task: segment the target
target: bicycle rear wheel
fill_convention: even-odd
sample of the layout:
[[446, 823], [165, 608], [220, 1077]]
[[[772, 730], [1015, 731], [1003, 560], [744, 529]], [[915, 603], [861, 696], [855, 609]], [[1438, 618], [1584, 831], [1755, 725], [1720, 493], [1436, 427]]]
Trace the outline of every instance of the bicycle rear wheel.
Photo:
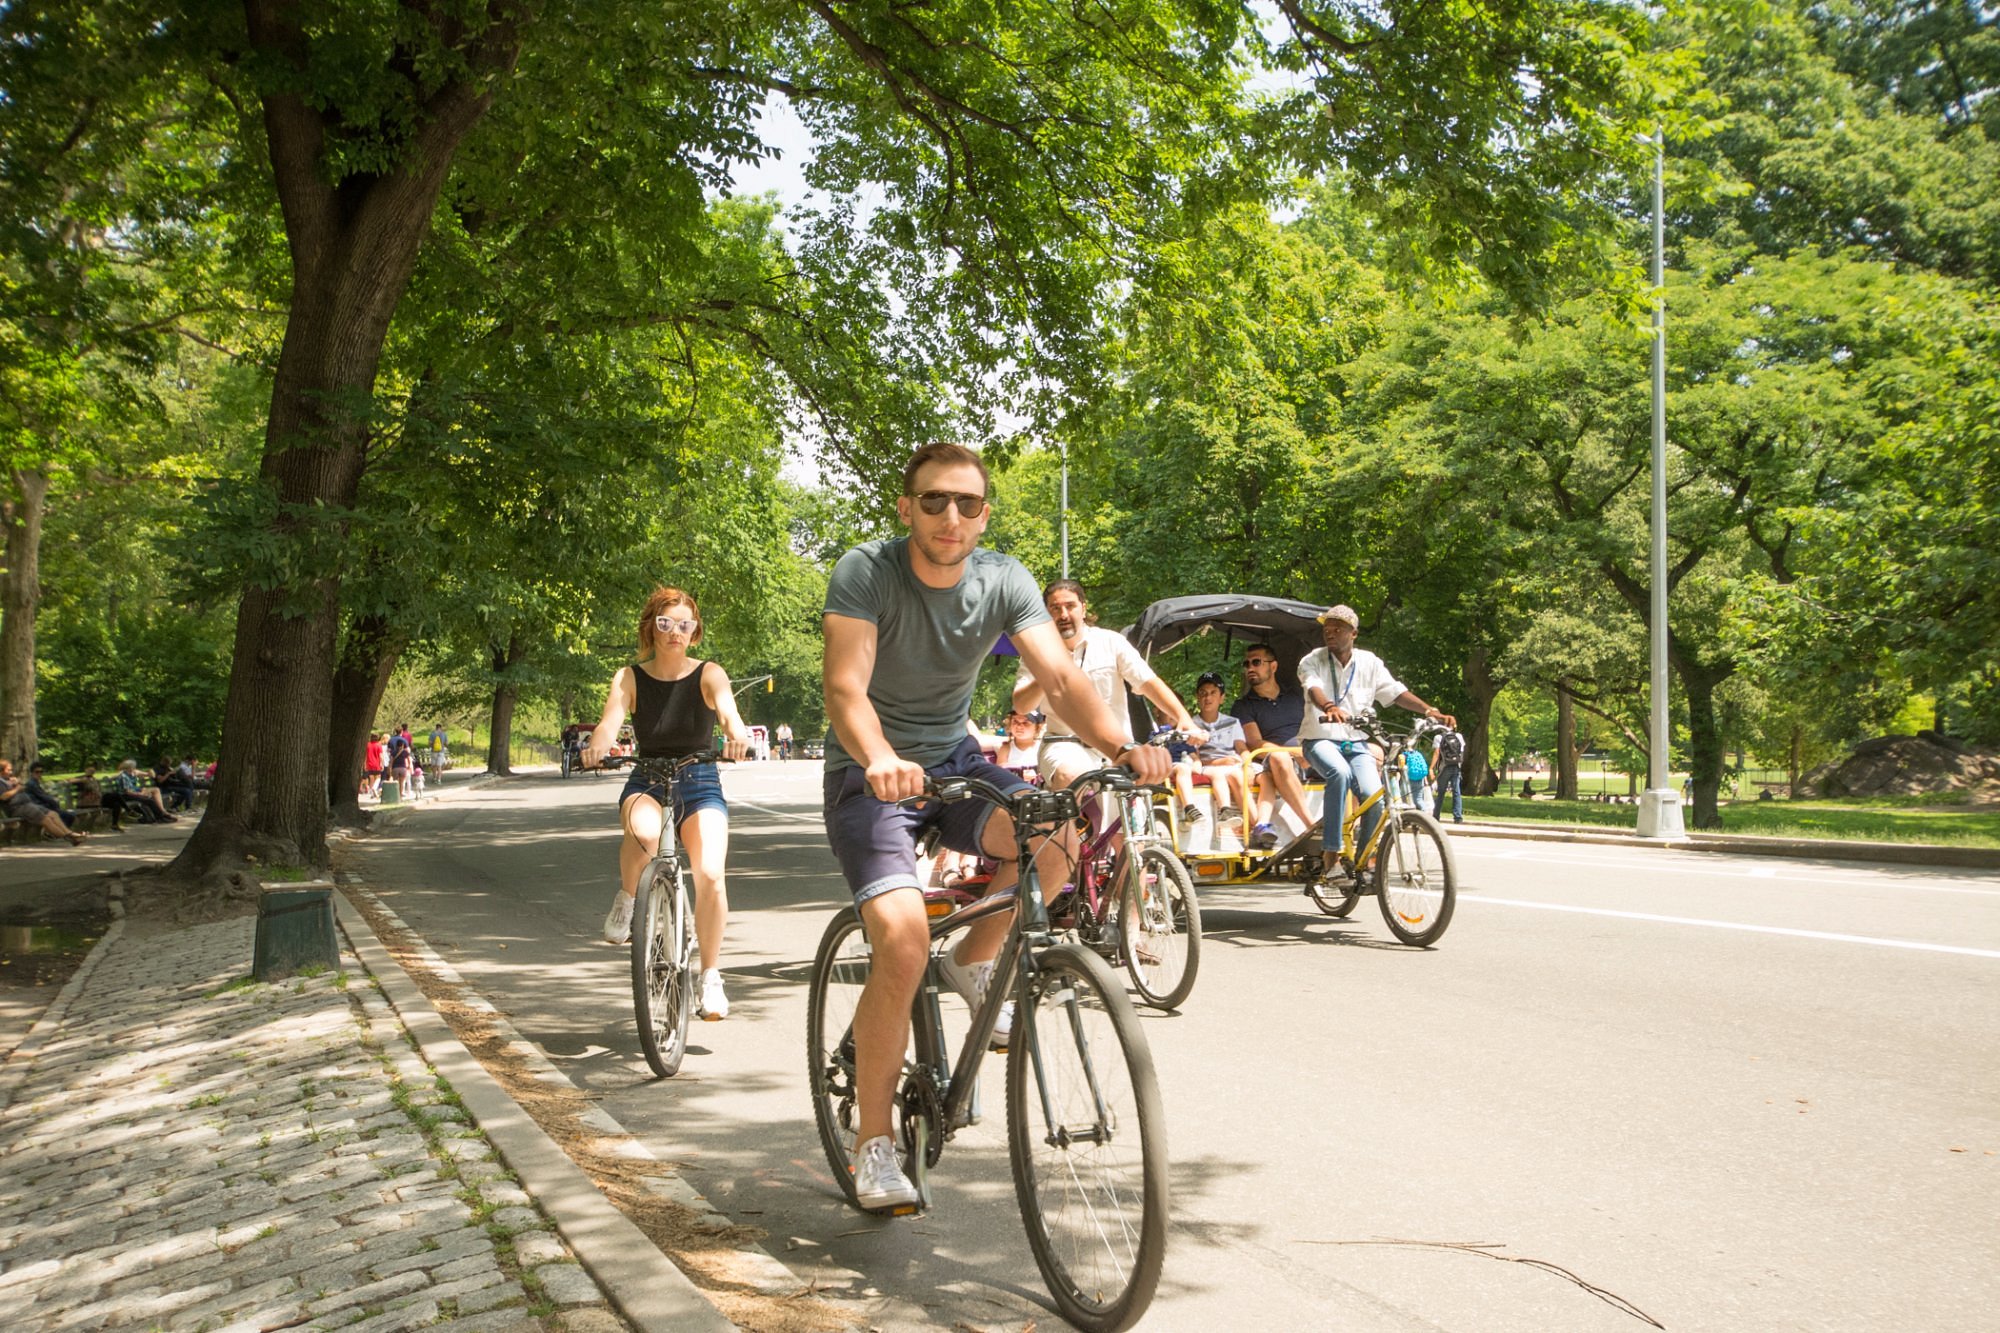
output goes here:
[[1377, 857], [1375, 879], [1385, 923], [1401, 942], [1420, 947], [1436, 943], [1449, 924], [1455, 907], [1455, 863], [1447, 837], [1432, 817], [1414, 809], [1401, 809], [1390, 816], [1395, 822], [1384, 834]]
[[1038, 954], [1036, 972], [1020, 995], [1007, 1071], [1009, 1148], [1017, 1196], [1032, 1253], [1064, 1317], [1090, 1333], [1124, 1329], [1144, 1315], [1157, 1286], [1164, 1260], [1169, 1204], [1165, 1124], [1150, 1053], [1132, 1005], [1104, 961], [1080, 945], [1063, 942]]
[[1149, 1006], [1171, 1010], [1186, 1000], [1198, 973], [1201, 939], [1200, 911], [1192, 883], [1181, 861], [1162, 847], [1141, 847], [1136, 858], [1121, 857], [1119, 921], [1123, 959], [1137, 993]]
[[634, 1005], [642, 1051], [655, 1074], [663, 1079], [675, 1075], [685, 1055], [692, 1001], [688, 962], [688, 921], [683, 873], [676, 859], [662, 858], [651, 861], [641, 874], [637, 890], [631, 938]]

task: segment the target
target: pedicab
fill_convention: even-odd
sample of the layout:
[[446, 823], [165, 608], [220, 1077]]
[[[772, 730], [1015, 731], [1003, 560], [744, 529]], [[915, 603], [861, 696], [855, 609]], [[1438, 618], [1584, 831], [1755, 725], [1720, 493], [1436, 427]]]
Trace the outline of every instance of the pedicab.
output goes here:
[[[1249, 811], [1232, 827], [1212, 788], [1196, 788], [1201, 819], [1182, 820], [1176, 799], [1162, 802], [1175, 848], [1197, 890], [1209, 886], [1280, 885], [1305, 894], [1324, 914], [1347, 917], [1361, 896], [1378, 896], [1386, 924], [1401, 942], [1420, 946], [1435, 943], [1449, 923], [1455, 903], [1455, 866], [1448, 838], [1433, 818], [1406, 801], [1407, 784], [1386, 784], [1365, 803], [1350, 802], [1345, 817], [1349, 853], [1330, 871], [1321, 858], [1323, 784], [1301, 758], [1299, 765], [1307, 800], [1306, 819], [1279, 799], [1270, 822], [1278, 837], [1276, 847], [1259, 849], [1245, 835]], [[1256, 643], [1267, 645], [1277, 659], [1280, 690], [1297, 691], [1299, 659], [1323, 643], [1318, 605], [1284, 598], [1218, 593], [1164, 599], [1149, 605], [1124, 635], [1158, 670], [1164, 665], [1239, 674], [1243, 652]], [[1385, 769], [1437, 727], [1420, 719], [1409, 732], [1392, 731], [1376, 718], [1364, 723]], [[1262, 745], [1241, 757], [1245, 792], [1255, 792], [1255, 776], [1269, 750], [1286, 749], [1296, 757], [1299, 748]], [[1367, 846], [1355, 848], [1362, 814], [1379, 807], [1384, 811]], [[1150, 726], [1143, 702], [1132, 699], [1135, 726]], [[1159, 661], [1168, 654], [1181, 654], [1171, 664]]]
[[[592, 722], [574, 722], [565, 727], [560, 736], [560, 760], [562, 777], [566, 778], [579, 771], [588, 771], [596, 775], [602, 772], [602, 768], [590, 769], [583, 762], [583, 755], [596, 724]], [[607, 752], [607, 756], [629, 755], [634, 749], [631, 730], [628, 724], [621, 727], [617, 739]]]

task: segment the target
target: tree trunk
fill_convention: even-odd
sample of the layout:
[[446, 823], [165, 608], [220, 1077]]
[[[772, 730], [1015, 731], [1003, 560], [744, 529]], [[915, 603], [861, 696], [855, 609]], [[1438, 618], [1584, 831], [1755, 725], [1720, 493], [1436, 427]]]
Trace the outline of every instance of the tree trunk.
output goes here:
[[1676, 665], [1687, 698], [1689, 717], [1689, 757], [1693, 796], [1693, 827], [1703, 830], [1715, 830], [1722, 826], [1718, 806], [1719, 787], [1724, 764], [1725, 750], [1715, 714], [1714, 690], [1731, 672], [1732, 668], [1683, 662]]
[[336, 178], [325, 159], [326, 144], [342, 127], [327, 104], [311, 96], [312, 41], [295, 7], [275, 0], [245, 0], [249, 45], [258, 57], [297, 74], [295, 85], [263, 95], [264, 131], [293, 267], [290, 307], [273, 390], [260, 476], [279, 506], [269, 529], [279, 554], [266, 570], [249, 572], [239, 610], [219, 766], [207, 814], [170, 870], [188, 879], [227, 871], [247, 854], [324, 869], [330, 769], [327, 749], [337, 631], [338, 570], [343, 524], [324, 516], [349, 511], [357, 495], [369, 435], [368, 408], [390, 320], [407, 286], [456, 148], [490, 103], [491, 75], [512, 68], [520, 40], [512, 18], [492, 24], [467, 47], [463, 75], [427, 91], [423, 114], [397, 160], [373, 175], [359, 172]]
[[39, 551], [48, 485], [47, 474], [31, 469], [10, 469], [11, 494], [0, 500], [0, 522], [5, 526], [4, 566], [0, 566], [0, 755], [12, 761], [18, 772], [25, 774], [38, 749], [35, 663], [37, 618], [39, 603]]
[[358, 792], [371, 727], [388, 681], [409, 639], [390, 618], [378, 615], [359, 618], [351, 625], [333, 681], [328, 733], [329, 757], [328, 792], [336, 825], [364, 826], [367, 821], [359, 805]]
[[1796, 798], [1802, 767], [1802, 728], [1795, 724], [1791, 730], [1787, 772], [1787, 798]]
[[1489, 761], [1490, 712], [1502, 683], [1492, 672], [1489, 651], [1481, 644], [1470, 649], [1462, 674], [1464, 690], [1470, 706], [1460, 722], [1466, 741], [1466, 753], [1462, 768], [1462, 789], [1465, 794], [1490, 796], [1497, 790], [1498, 780]]
[[1557, 719], [1556, 744], [1556, 795], [1558, 799], [1572, 801], [1578, 799], [1575, 707], [1567, 683], [1567, 676], [1556, 682]]
[[494, 645], [492, 659], [496, 679], [491, 705], [491, 728], [487, 760], [487, 771], [500, 775], [511, 775], [511, 723], [519, 695], [519, 686], [512, 669], [526, 657], [526, 650], [517, 637], [512, 637], [504, 648]]

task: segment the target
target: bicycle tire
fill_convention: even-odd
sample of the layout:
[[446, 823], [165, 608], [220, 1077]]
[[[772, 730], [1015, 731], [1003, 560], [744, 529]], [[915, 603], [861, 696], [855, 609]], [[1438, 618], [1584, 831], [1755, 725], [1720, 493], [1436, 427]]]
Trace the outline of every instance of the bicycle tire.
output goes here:
[[573, 769], [572, 755], [568, 747], [563, 747], [560, 758], [561, 774], [566, 779], [571, 776]]
[[[651, 861], [642, 872], [637, 890], [631, 939], [633, 997], [641, 1048], [647, 1062], [659, 1078], [675, 1076], [686, 1052], [692, 1000], [688, 969], [686, 898], [678, 862], [667, 857]], [[676, 895], [680, 910], [669, 896]]]
[[1060, 943], [1039, 953], [1035, 972], [1020, 988], [1007, 1072], [1009, 1151], [1018, 1202], [1034, 1258], [1063, 1316], [1086, 1333], [1111, 1333], [1135, 1323], [1148, 1309], [1164, 1264], [1169, 1208], [1165, 1121], [1150, 1053], [1135, 1010], [1107, 964], [1080, 944]]
[[[822, 936], [809, 980], [807, 1027], [807, 1054], [809, 1083], [820, 1141], [833, 1176], [851, 1206], [857, 1206], [853, 1177], [853, 1154], [858, 1130], [854, 1058], [851, 1031], [854, 1014], [867, 980], [872, 954], [857, 910], [849, 906], [837, 913]], [[902, 1134], [891, 1137], [901, 1146]]]
[[1448, 838], [1432, 816], [1414, 809], [1402, 809], [1389, 816], [1396, 821], [1386, 833], [1376, 859], [1375, 884], [1386, 925], [1401, 942], [1418, 947], [1434, 945], [1449, 925], [1456, 904], [1455, 862]]
[[1336, 881], [1328, 879], [1326, 872], [1322, 871], [1306, 883], [1306, 892], [1322, 913], [1336, 919], [1344, 919], [1352, 913], [1358, 903], [1360, 894], [1351, 877]]
[[[1119, 921], [1123, 961], [1138, 995], [1148, 1006], [1164, 1010], [1178, 1008], [1191, 992], [1199, 969], [1202, 921], [1194, 887], [1181, 861], [1161, 847], [1145, 846], [1120, 876]], [[1148, 901], [1138, 901], [1143, 890]]]

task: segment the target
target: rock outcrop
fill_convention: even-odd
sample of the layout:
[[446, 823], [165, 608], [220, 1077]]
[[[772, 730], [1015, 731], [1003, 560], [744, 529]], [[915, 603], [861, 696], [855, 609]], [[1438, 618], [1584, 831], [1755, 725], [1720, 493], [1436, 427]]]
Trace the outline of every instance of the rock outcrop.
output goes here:
[[1815, 769], [1801, 778], [1798, 796], [1831, 798], [1884, 795], [1908, 795], [1956, 791], [1971, 796], [2000, 785], [2000, 752], [1973, 747], [1931, 730], [1912, 736], [1890, 735], [1861, 742], [1845, 759]]

